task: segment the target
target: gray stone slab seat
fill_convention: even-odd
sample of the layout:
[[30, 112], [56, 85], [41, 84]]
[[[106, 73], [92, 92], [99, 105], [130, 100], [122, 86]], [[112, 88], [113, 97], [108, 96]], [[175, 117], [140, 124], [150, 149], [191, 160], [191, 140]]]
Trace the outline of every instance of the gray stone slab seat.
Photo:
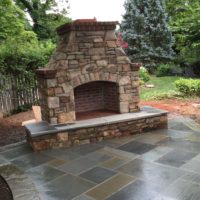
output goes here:
[[[35, 151], [40, 150], [44, 150], [50, 148], [58, 148], [70, 146], [76, 143], [87, 142], [94, 139], [94, 138], [98, 141], [107, 138], [122, 136], [130, 134], [135, 134], [143, 132], [154, 129], [163, 128], [167, 126], [167, 111], [162, 110], [153, 108], [149, 106], [141, 107], [141, 111], [134, 113], [130, 113], [118, 114], [111, 116], [102, 117], [85, 120], [77, 121], [72, 124], [66, 124], [52, 125], [45, 121], [33, 123], [25, 125], [26, 130], [27, 134], [27, 140]], [[84, 142], [82, 138], [84, 138]]]
[[45, 121], [40, 121], [42, 122], [36, 122], [28, 124], [25, 125], [25, 127], [27, 131], [28, 134], [32, 137], [41, 136], [39, 135], [52, 134], [57, 133], [58, 131], [54, 126], [49, 124], [49, 123]]
[[157, 116], [168, 113], [167, 111], [154, 108], [153, 108], [149, 106], [145, 106], [143, 107], [142, 107], [140, 112], [134, 113], [129, 113], [121, 114], [110, 116], [97, 118], [86, 120], [79, 121], [76, 123], [64, 124], [56, 125], [52, 125], [45, 121], [38, 122], [32, 123], [25, 125], [25, 127], [31, 137], [36, 137], [48, 134], [53, 134], [81, 128], [87, 128], [96, 126], [107, 125], [117, 123], [145, 118], [149, 118], [155, 116]]

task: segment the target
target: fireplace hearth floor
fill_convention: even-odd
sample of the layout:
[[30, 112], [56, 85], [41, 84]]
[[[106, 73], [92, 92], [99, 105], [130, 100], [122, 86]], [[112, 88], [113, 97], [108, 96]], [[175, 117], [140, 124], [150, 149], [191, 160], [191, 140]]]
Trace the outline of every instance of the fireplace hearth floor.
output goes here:
[[[95, 143], [102, 140], [117, 137], [125, 136], [142, 133], [148, 131], [167, 127], [167, 111], [145, 106], [139, 112], [131, 113], [117, 114], [95, 118], [90, 119], [78, 120], [71, 124], [67, 124], [51, 125], [47, 122], [43, 121], [26, 125], [27, 135], [27, 141], [32, 147], [35, 151], [39, 151], [48, 149], [68, 147], [73, 145], [89, 143]], [[98, 114], [102, 112], [95, 112], [93, 113]]]
[[117, 112], [106, 110], [94, 110], [96, 111], [92, 111], [77, 113], [76, 115], [77, 121], [83, 120], [96, 118], [110, 116], [120, 114]]

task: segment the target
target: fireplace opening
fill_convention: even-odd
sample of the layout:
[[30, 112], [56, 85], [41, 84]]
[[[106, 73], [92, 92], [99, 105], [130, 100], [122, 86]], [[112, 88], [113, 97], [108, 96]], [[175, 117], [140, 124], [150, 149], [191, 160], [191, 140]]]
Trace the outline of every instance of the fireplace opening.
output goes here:
[[93, 81], [95, 82], [90, 82], [79, 86], [74, 89], [75, 105], [76, 119], [79, 120], [92, 118], [111, 115], [118, 113], [119, 113], [119, 88], [117, 84], [112, 82], [104, 81]]

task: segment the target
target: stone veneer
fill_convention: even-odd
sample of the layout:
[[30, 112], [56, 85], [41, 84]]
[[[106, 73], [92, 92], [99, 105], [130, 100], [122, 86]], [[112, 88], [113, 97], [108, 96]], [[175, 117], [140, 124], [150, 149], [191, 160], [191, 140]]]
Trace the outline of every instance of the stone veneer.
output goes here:
[[156, 109], [152, 109], [149, 114], [147, 109], [146, 115], [143, 111], [136, 114], [136, 116], [129, 116], [128, 114], [116, 115], [112, 117], [105, 117], [102, 119], [84, 120], [86, 121], [74, 124], [63, 127], [49, 126], [44, 122], [41, 124], [31, 124], [26, 125], [27, 135], [27, 141], [32, 147], [34, 151], [40, 151], [44, 150], [68, 147], [81, 144], [92, 143], [100, 142], [100, 141], [112, 138], [138, 134], [148, 131], [167, 127], [167, 112]]
[[[98, 82], [111, 82], [116, 84], [117, 92], [118, 96], [116, 101], [118, 105], [113, 105], [113, 109], [117, 107], [119, 113], [125, 113], [139, 111], [139, 96], [138, 92], [139, 80], [138, 75], [139, 63], [131, 63], [129, 59], [119, 45], [114, 31], [118, 22], [98, 22], [95, 20], [77, 20], [69, 24], [66, 24], [58, 28], [57, 31], [60, 38], [58, 45], [49, 62], [46, 68], [37, 70], [38, 81], [41, 98], [41, 105], [42, 119], [52, 124], [56, 124], [72, 122], [76, 121], [75, 98], [74, 91], [77, 87], [87, 83]], [[107, 99], [104, 100], [113, 104]], [[111, 98], [112, 92], [111, 95], [107, 94]]]

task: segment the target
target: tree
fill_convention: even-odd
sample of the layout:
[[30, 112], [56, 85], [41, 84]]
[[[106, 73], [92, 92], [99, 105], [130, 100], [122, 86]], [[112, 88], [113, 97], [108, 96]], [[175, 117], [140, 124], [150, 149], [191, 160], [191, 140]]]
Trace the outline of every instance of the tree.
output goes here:
[[166, 5], [171, 17], [170, 24], [172, 31], [176, 39], [176, 42], [175, 47], [178, 54], [178, 58], [179, 62], [184, 63], [186, 63], [190, 65], [200, 65], [200, 56], [199, 58], [200, 50], [200, 4], [199, 0], [195, 0], [191, 1], [187, 0], [168, 0]]
[[174, 40], [167, 24], [168, 20], [167, 15], [165, 11], [165, 6], [162, 0], [142, 0], [144, 1], [138, 0], [126, 0], [124, 6], [126, 11], [123, 18], [121, 25], [121, 31], [123, 35], [124, 40], [128, 42], [128, 47], [126, 50], [127, 54], [129, 55], [131, 60], [143, 62], [145, 66], [150, 68], [155, 67], [155, 64], [168, 61], [172, 59], [174, 55], [172, 48]]
[[[67, 9], [63, 8], [60, 10], [56, 1], [57, 0], [44, 0], [46, 1], [40, 0], [15, 0], [16, 4], [23, 10], [29, 14], [32, 20], [33, 24], [33, 31], [37, 34], [38, 38], [43, 40], [46, 39], [51, 39], [55, 40], [56, 35], [55, 32], [56, 27], [57, 27], [65, 23], [70, 21], [70, 20], [67, 16], [66, 18], [68, 6]], [[65, 0], [65, 5], [67, 5], [68, 0]]]
[[14, 38], [19, 37], [22, 35], [27, 38], [28, 37], [34, 37], [35, 35], [34, 33], [25, 30], [25, 16], [22, 10], [20, 10], [17, 6], [13, 4], [12, 0], [1, 0], [0, 7], [0, 43], [5, 42], [6, 40]]
[[52, 52], [55, 47], [52, 43], [48, 41], [44, 43], [45, 42], [38, 42], [36, 35], [33, 31], [26, 30], [26, 26], [27, 20], [26, 20], [24, 12], [10, 0], [1, 0], [0, 7], [0, 11], [1, 15], [0, 16], [0, 77], [1, 79], [3, 74], [14, 73], [27, 74], [27, 72], [35, 69], [41, 66], [45, 66]]

